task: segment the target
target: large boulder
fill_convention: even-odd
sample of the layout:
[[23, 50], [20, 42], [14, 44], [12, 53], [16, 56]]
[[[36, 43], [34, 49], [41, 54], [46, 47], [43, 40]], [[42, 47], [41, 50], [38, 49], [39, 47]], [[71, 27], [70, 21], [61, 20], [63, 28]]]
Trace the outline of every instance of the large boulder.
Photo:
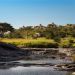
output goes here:
[[5, 44], [7, 43], [0, 42], [0, 61], [11, 61], [19, 59], [25, 56], [27, 56], [27, 51], [25, 49], [25, 51], [17, 47], [10, 44]]

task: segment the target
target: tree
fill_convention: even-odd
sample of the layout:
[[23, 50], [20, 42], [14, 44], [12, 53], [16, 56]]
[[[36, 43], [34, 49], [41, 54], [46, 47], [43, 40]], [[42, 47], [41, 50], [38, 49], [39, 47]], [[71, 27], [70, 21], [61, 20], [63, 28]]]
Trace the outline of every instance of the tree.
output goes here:
[[14, 29], [10, 24], [6, 23], [0, 23], [0, 32], [1, 32], [12, 31], [10, 32], [14, 31]]
[[[53, 37], [58, 36], [58, 28], [56, 24], [52, 23], [53, 24], [48, 24], [46, 28], [46, 32], [47, 34], [46, 35], [51, 38], [55, 38]], [[51, 36], [48, 36], [49, 35]]]
[[32, 26], [28, 26], [26, 27], [24, 26], [20, 28], [17, 30], [18, 34], [19, 32], [21, 36], [22, 35], [23, 38], [27, 38], [32, 37], [33, 33], [34, 33], [33, 30]]

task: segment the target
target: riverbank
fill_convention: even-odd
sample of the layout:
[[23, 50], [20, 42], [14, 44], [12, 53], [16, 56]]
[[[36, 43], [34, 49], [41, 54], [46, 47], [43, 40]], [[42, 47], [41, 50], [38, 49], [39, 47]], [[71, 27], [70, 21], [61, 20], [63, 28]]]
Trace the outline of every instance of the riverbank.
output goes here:
[[[4, 64], [5, 67], [5, 64], [10, 66], [14, 65], [19, 66], [51, 66], [56, 67], [54, 68], [63, 71], [61, 70], [70, 71], [72, 70], [75, 71], [75, 63], [73, 64], [74, 63], [70, 61], [72, 60], [68, 61], [68, 59], [64, 59], [68, 56], [66, 56], [62, 59], [59, 58], [63, 56], [62, 53], [60, 56], [59, 53], [59, 49], [61, 48], [22, 48], [22, 49], [18, 47], [14, 46], [10, 44], [5, 44], [7, 43], [0, 42], [0, 62], [4, 62], [5, 63], [0, 63], [0, 65], [3, 64]], [[14, 63], [9, 63], [7, 62], [13, 61], [17, 61], [18, 60], [24, 60], [25, 62], [29, 60], [37, 60], [35, 61], [39, 60], [39, 63], [38, 62], [36, 63], [32, 63], [28, 64], [30, 63], [23, 63], [25, 64], [21, 63], [23, 64], [19, 63], [15, 62], [17, 63], [12, 62]], [[44, 63], [44, 61], [42, 62], [40, 62], [42, 59], [49, 59], [51, 63]], [[57, 59], [60, 63], [58, 64], [56, 64]], [[54, 60], [55, 61], [53, 65], [53, 61], [52, 63], [53, 60]], [[63, 63], [61, 65], [61, 59]], [[30, 59], [27, 58], [28, 56], [29, 58]], [[70, 64], [65, 64], [68, 63]], [[58, 66], [55, 66], [56, 65]]]
[[52, 48], [50, 47], [57, 48], [58, 46], [59, 45], [55, 42], [53, 41], [55, 40], [43, 38], [33, 39], [14, 39], [2, 38], [1, 41], [4, 42], [12, 44], [18, 47], [32, 48], [50, 48], [48, 47]]
[[[65, 58], [66, 58], [68, 54], [70, 57], [70, 54], [73, 58], [73, 60], [75, 56], [71, 54], [74, 54], [75, 50], [74, 48], [23, 48], [19, 47], [21, 48], [15, 46], [11, 44], [7, 44], [2, 42], [0, 42], [0, 59], [1, 57], [0, 61], [2, 61], [6, 60], [4, 61], [13, 60], [17, 58], [18, 59], [19, 58], [23, 58], [20, 56], [23, 56], [25, 58], [26, 55], [26, 58], [30, 59], [31, 57], [35, 59], [36, 57], [37, 59], [41, 57], [42, 58], [48, 58], [46, 57], [55, 58], [60, 58], [60, 57], [64, 59]], [[18, 55], [18, 58], [17, 57]]]
[[10, 38], [12, 39], [8, 38], [1, 38], [0, 41], [3, 42], [9, 43], [14, 45], [18, 47], [32, 48], [59, 48], [57, 47], [64, 48], [75, 48], [75, 38], [71, 37], [67, 37], [65, 38], [61, 38], [60, 41], [51, 39], [41, 38], [34, 39], [30, 38], [29, 39], [17, 38]]

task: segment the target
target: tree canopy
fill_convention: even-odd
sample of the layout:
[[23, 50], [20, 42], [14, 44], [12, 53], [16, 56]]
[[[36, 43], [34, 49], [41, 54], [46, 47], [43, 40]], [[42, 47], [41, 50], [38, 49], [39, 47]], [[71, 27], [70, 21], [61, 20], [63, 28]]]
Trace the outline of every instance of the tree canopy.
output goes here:
[[55, 39], [56, 41], [59, 40], [59, 38], [69, 37], [67, 36], [75, 37], [75, 24], [70, 24], [62, 25], [58, 25], [54, 23], [49, 24], [44, 26], [45, 25], [40, 24], [36, 26], [24, 26], [18, 29], [14, 29], [12, 25], [8, 23], [0, 23], [0, 32], [5, 32], [10, 31], [13, 33], [10, 35], [14, 37], [14, 35], [17, 39], [18, 37], [21, 38], [33, 38], [34, 35], [35, 37], [37, 32], [40, 36], [38, 37], [44, 37], [50, 39], [48, 38]]
[[0, 31], [4, 32], [9, 31], [13, 31], [15, 29], [8, 23], [0, 23]]

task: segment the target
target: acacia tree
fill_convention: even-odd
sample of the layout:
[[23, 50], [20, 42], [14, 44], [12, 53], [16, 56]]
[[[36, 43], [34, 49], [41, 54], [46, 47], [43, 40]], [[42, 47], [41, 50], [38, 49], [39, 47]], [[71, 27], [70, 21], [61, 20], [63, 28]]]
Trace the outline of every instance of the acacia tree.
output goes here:
[[6, 23], [0, 23], [0, 31], [4, 32], [8, 31], [12, 31], [10, 32], [14, 31], [14, 29], [10, 24]]

